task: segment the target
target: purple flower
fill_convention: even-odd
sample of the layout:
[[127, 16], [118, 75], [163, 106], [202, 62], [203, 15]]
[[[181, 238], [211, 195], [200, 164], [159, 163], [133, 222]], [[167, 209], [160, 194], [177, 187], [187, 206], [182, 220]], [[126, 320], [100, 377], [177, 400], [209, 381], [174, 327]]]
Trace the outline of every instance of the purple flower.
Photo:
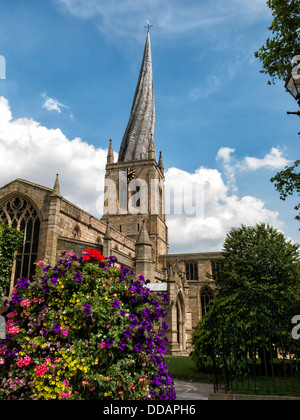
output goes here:
[[131, 331], [128, 329], [126, 329], [123, 334], [125, 337], [129, 339], [131, 336], [132, 335], [132, 331]]
[[120, 314], [122, 316], [126, 316], [127, 314], [127, 312], [125, 311], [121, 311]]
[[132, 329], [136, 327], [138, 325], [138, 321], [136, 320], [132, 320], [132, 321], [130, 325], [131, 330]]
[[77, 272], [75, 272], [74, 276], [74, 280], [78, 282], [79, 282], [81, 281], [83, 277], [81, 273]]
[[120, 307], [120, 303], [116, 298], [113, 303], [113, 307], [116, 309], [118, 309]]
[[147, 318], [150, 317], [151, 313], [150, 309], [147, 308], [141, 311], [141, 315]]
[[82, 305], [84, 308], [83, 313], [86, 315], [90, 315], [91, 313], [91, 304], [86, 304]]
[[58, 279], [56, 277], [52, 277], [51, 279], [51, 283], [55, 286], [57, 285]]
[[61, 328], [60, 324], [56, 323], [55, 323], [53, 327], [53, 331], [58, 334], [61, 332]]
[[142, 349], [144, 347], [139, 343], [134, 346], [135, 350], [135, 352], [139, 353]]
[[106, 346], [109, 347], [113, 345], [114, 340], [112, 339], [107, 339], [106, 342]]
[[20, 279], [17, 285], [16, 284], [17, 289], [25, 289], [25, 290], [29, 288], [30, 282], [28, 279], [24, 278], [20, 278]]
[[121, 341], [119, 343], [119, 348], [121, 351], [125, 351], [124, 350], [126, 343], [125, 343]]
[[162, 322], [162, 330], [165, 331], [168, 329], [168, 324], [167, 324], [164, 322]]

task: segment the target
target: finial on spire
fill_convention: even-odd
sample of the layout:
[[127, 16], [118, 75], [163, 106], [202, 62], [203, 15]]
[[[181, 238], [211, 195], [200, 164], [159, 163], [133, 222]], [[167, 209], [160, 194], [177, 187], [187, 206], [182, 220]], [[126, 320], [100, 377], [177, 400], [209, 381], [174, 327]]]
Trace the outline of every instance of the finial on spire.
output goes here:
[[148, 34], [150, 31], [150, 29], [154, 26], [149, 24], [151, 23], [147, 20], [147, 26], [144, 27], [147, 28], [148, 28]]

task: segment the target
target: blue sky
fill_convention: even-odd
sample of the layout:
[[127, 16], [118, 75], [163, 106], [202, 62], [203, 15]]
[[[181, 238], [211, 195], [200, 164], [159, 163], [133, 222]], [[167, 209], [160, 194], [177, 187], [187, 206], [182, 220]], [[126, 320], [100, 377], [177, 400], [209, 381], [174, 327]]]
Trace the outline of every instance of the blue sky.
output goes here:
[[[165, 167], [169, 170], [169, 183], [185, 176], [188, 183], [197, 176], [208, 177], [206, 223], [170, 217], [171, 239], [175, 245], [170, 249], [176, 252], [191, 251], [217, 250], [221, 247], [222, 238], [234, 223], [266, 221], [283, 230], [288, 237], [300, 242], [300, 237], [293, 207], [297, 201], [290, 199], [283, 204], [269, 179], [284, 165], [299, 158], [299, 118], [285, 115], [287, 110], [296, 110], [298, 104], [286, 93], [282, 81], [273, 86], [267, 86], [268, 77], [259, 73], [261, 66], [253, 54], [266, 40], [272, 17], [265, 0], [139, 0], [42, 0], [14, 0], [10, 2], [0, 0], [0, 55], [5, 56], [7, 79], [0, 82], [3, 115], [11, 112], [11, 118], [2, 118], [4, 126], [0, 130], [0, 185], [19, 177], [48, 186], [53, 184], [56, 172], [61, 174], [62, 193], [73, 202], [97, 215], [91, 202], [96, 200], [89, 192], [94, 191], [100, 194], [108, 140], [112, 137], [114, 148], [118, 152], [127, 123], [141, 63], [146, 34], [144, 27], [148, 19], [154, 25], [151, 34], [156, 112], [156, 148], [163, 151]], [[73, 173], [75, 165], [81, 177], [75, 186]], [[184, 225], [181, 242], [176, 240], [179, 225]], [[226, 222], [218, 216], [218, 211], [228, 215]]]

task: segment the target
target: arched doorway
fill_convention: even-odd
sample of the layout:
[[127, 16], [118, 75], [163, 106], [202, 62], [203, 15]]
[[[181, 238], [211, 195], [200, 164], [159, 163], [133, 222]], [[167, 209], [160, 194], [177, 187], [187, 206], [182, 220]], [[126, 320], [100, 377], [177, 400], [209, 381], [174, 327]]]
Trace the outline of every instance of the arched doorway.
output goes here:
[[24, 238], [23, 243], [17, 251], [12, 272], [12, 285], [15, 280], [21, 277], [31, 278], [35, 272], [35, 264], [37, 260], [40, 226], [40, 220], [37, 209], [28, 198], [18, 196], [14, 196], [5, 201], [0, 204], [0, 220], [5, 223], [6, 223], [24, 233]]

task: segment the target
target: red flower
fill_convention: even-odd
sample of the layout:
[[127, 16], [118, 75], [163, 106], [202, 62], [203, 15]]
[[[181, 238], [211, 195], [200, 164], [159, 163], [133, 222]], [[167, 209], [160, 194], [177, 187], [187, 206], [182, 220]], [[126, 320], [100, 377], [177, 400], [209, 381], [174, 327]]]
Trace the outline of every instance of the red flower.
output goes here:
[[101, 253], [101, 252], [95, 249], [93, 250], [90, 248], [87, 249], [87, 250], [83, 252], [83, 258], [87, 261], [93, 260], [96, 261], [105, 260], [105, 258]]
[[102, 256], [101, 252], [97, 250], [92, 250], [89, 254], [91, 258], [92, 258], [98, 261], [99, 260], [104, 260], [105, 258], [106, 257]]

